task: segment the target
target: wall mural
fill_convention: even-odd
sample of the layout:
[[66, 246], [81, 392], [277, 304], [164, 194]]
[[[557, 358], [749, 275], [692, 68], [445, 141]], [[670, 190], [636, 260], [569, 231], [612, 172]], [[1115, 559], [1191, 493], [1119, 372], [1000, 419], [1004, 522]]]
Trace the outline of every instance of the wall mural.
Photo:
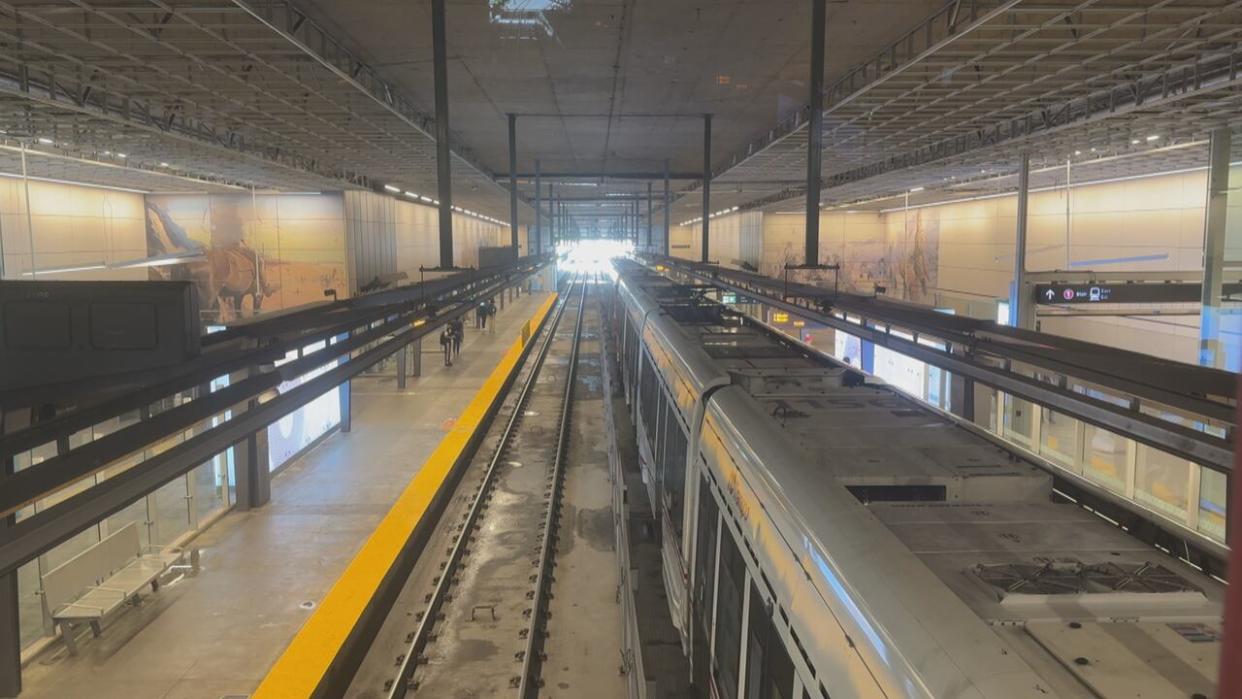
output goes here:
[[906, 224], [903, 231], [898, 231], [899, 240], [890, 244], [890, 257], [896, 261], [895, 275], [904, 299], [918, 303], [933, 304], [938, 274], [940, 225], [939, 212], [932, 209], [922, 209], [906, 214]]
[[[225, 322], [257, 313], [323, 300], [323, 289], [347, 290], [345, 253], [342, 247], [312, 241], [343, 239], [344, 223], [339, 197], [291, 195], [253, 197], [248, 194], [229, 195], [148, 195], [145, 202], [147, 248], [151, 261], [151, 279], [193, 281], [198, 293], [199, 305], [207, 322]], [[296, 229], [285, 233], [294, 244], [280, 244], [283, 228]], [[336, 199], [326, 206], [321, 199]]]
[[[886, 295], [920, 303], [933, 303], [938, 276], [940, 220], [935, 210], [919, 210], [910, 213], [906, 226], [902, 227], [900, 219], [896, 219], [896, 230], [883, 224], [855, 226], [848, 224], [844, 232], [836, 231], [829, 233], [829, 226], [822, 226], [820, 253], [821, 262], [826, 265], [840, 265], [839, 273], [825, 270], [791, 272], [790, 279], [831, 289], [836, 282], [842, 291], [870, 296], [879, 287], [884, 287]], [[783, 277], [785, 263], [798, 264], [804, 260], [801, 241], [791, 240], [784, 244], [782, 261], [763, 271], [770, 276]]]

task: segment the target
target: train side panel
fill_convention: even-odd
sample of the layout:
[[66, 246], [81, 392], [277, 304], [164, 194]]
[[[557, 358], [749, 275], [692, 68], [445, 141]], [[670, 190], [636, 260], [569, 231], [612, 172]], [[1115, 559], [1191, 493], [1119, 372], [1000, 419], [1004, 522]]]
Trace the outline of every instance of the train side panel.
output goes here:
[[812, 659], [829, 665], [818, 671], [831, 696], [864, 696], [876, 686], [887, 696], [965, 697], [979, 696], [1046, 697], [1048, 687], [1014, 652], [877, 519], [843, 487], [806, 466], [810, 458], [789, 445], [777, 425], [744, 390], [733, 388], [715, 392], [707, 407], [700, 449], [706, 469], [716, 478], [734, 512], [742, 539], [751, 546], [778, 599], [787, 604], [803, 643]]

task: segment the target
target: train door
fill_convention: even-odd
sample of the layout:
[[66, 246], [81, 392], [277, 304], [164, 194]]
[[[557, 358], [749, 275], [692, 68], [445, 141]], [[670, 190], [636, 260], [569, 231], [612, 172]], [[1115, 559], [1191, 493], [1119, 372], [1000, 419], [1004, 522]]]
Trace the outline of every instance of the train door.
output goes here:
[[742, 672], [742, 643], [745, 619], [744, 613], [747, 573], [746, 563], [729, 527], [723, 523], [719, 538], [716, 592], [715, 626], [712, 639], [712, 680], [718, 695], [722, 699], [737, 699]]
[[693, 554], [692, 605], [691, 615], [693, 620], [691, 640], [693, 683], [706, 692], [709, 685], [710, 652], [717, 564], [718, 533], [720, 524], [719, 509], [702, 469], [699, 469], [699, 505], [696, 526], [696, 541]]
[[721, 512], [703, 469], [698, 469], [698, 504], [694, 553], [692, 667], [694, 683], [718, 699], [799, 699], [809, 693], [798, 674], [784, 639], [776, 626], [776, 605], [771, 592]]
[[747, 602], [746, 661], [743, 699], [795, 699], [795, 667], [774, 624], [773, 600], [762, 592], [751, 575]]

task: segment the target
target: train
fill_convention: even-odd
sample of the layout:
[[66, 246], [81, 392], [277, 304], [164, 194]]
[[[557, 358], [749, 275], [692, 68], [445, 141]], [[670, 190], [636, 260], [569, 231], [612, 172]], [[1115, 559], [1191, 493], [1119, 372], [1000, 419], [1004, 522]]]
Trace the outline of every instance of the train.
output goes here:
[[1051, 474], [939, 411], [707, 297], [700, 287], [680, 284], [632, 259], [615, 259], [615, 284], [608, 312], [627, 407], [636, 430], [644, 485], [658, 515], [669, 613], [699, 692], [717, 699], [832, 699], [912, 697], [1014, 699], [1155, 697], [1214, 698], [1221, 643], [1224, 584], [1180, 559], [1145, 544], [1087, 508], [1054, 496]]

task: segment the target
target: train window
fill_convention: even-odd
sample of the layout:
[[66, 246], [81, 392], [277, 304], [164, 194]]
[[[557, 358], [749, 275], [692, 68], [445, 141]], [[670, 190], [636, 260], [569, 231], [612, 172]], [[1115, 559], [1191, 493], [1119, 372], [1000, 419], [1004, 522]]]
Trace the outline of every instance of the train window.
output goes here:
[[668, 410], [667, 402], [657, 388], [657, 399], [654, 403], [655, 409], [652, 419], [652, 427], [653, 431], [650, 435], [653, 462], [652, 469], [654, 475], [652, 481], [656, 494], [654, 501], [657, 505], [663, 502], [663, 474], [664, 466], [663, 459], [665, 423], [665, 415]]
[[725, 529], [720, 540], [720, 570], [718, 586], [713, 668], [716, 684], [725, 699], [736, 699], [739, 676], [743, 595], [745, 580], [745, 563], [732, 537]]
[[649, 356], [644, 355], [642, 363], [641, 373], [639, 403], [642, 416], [642, 422], [648, 443], [655, 455], [659, 453], [655, 451], [656, 439], [656, 408], [659, 397], [658, 385], [653, 364]]
[[684, 530], [684, 500], [686, 472], [687, 438], [677, 417], [677, 412], [671, 403], [665, 413], [664, 429], [665, 433], [664, 458], [664, 487], [666, 506], [679, 540]]
[[794, 672], [793, 664], [774, 627], [771, 617], [771, 609], [763, 600], [753, 581], [750, 587], [750, 597], [746, 686], [746, 699], [792, 699]]
[[711, 619], [716, 568], [716, 548], [719, 523], [719, 510], [706, 477], [700, 476], [698, 501], [699, 505], [694, 560], [692, 601], [694, 615], [698, 623], [695, 628], [696, 635], [693, 644], [693, 665], [696, 685], [706, 686], [706, 673], [710, 640]]
[[696, 541], [694, 558], [695, 564], [693, 605], [702, 619], [705, 630], [709, 625], [712, 594], [714, 583], [716, 541], [719, 515], [719, 510], [706, 478], [700, 477], [698, 501], [699, 505]]

